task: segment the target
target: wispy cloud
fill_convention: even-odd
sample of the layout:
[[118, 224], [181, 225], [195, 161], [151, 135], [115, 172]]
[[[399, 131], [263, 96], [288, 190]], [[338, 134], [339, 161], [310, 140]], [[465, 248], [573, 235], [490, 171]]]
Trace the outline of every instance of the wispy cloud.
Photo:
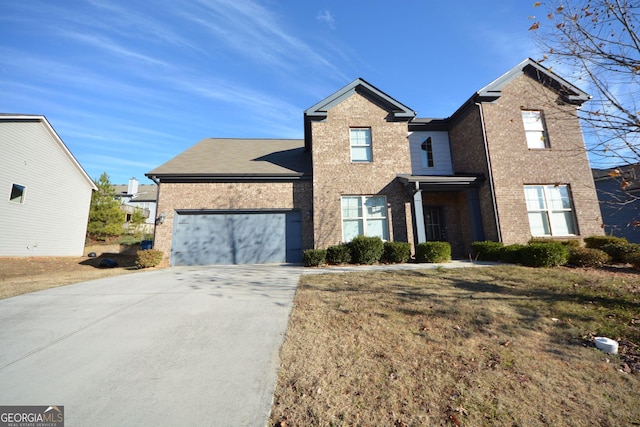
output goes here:
[[331, 29], [335, 29], [335, 20], [330, 11], [329, 10], [325, 10], [321, 12], [316, 16], [316, 20], [321, 21], [319, 22], [326, 23]]
[[339, 69], [320, 53], [300, 39], [292, 35], [279, 20], [276, 14], [251, 0], [225, 0], [209, 1], [197, 0], [198, 8], [180, 12], [187, 19], [196, 23], [225, 43], [236, 53], [240, 53], [260, 63], [279, 69], [289, 69], [294, 64], [310, 64], [328, 71], [342, 80], [347, 80]]

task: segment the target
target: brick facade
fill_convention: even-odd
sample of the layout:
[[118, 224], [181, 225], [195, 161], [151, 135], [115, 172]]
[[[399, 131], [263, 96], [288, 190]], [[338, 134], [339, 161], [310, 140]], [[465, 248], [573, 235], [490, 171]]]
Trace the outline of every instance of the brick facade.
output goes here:
[[[483, 103], [482, 108], [485, 122], [487, 142], [494, 183], [495, 195], [502, 240], [506, 244], [528, 242], [531, 237], [523, 186], [527, 184], [568, 184], [573, 197], [579, 236], [602, 235], [600, 210], [575, 106], [558, 103], [558, 95], [524, 73], [503, 88], [501, 97], [494, 103]], [[549, 149], [528, 149], [521, 114], [522, 109], [543, 110], [550, 145]]]
[[[386, 195], [388, 206], [390, 240], [407, 242], [412, 236], [412, 226], [408, 195], [403, 186], [396, 179], [396, 175], [402, 173], [411, 174], [411, 163], [407, 138], [408, 130], [407, 121], [388, 121], [389, 112], [374, 103], [361, 94], [355, 93], [329, 110], [326, 120], [312, 123], [312, 144], [314, 228], [315, 247], [324, 248], [342, 242], [341, 195]], [[351, 163], [350, 144], [350, 131], [351, 127], [367, 127], [371, 129], [372, 147], [372, 163]]]

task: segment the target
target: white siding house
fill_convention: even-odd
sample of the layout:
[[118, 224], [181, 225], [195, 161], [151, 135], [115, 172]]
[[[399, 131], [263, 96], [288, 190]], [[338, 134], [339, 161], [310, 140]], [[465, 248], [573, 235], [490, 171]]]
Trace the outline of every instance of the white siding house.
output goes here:
[[92, 190], [96, 190], [95, 185], [71, 153], [44, 116], [34, 115], [15, 115], [1, 114], [0, 122], [0, 256], [81, 256], [83, 252]]

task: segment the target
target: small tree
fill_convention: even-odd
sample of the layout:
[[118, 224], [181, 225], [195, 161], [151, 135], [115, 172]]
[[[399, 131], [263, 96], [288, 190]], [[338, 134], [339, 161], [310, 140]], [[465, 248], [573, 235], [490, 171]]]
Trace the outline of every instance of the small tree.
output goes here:
[[136, 207], [133, 211], [129, 220], [128, 233], [137, 236], [141, 236], [143, 232], [142, 226], [146, 221], [146, 217], [145, 217], [142, 209]]
[[121, 210], [119, 202], [115, 198], [115, 189], [111, 183], [107, 173], [103, 172], [99, 179], [93, 181], [98, 189], [92, 194], [87, 231], [88, 236], [97, 240], [104, 240], [108, 237], [118, 236], [122, 235], [125, 218], [124, 212]]

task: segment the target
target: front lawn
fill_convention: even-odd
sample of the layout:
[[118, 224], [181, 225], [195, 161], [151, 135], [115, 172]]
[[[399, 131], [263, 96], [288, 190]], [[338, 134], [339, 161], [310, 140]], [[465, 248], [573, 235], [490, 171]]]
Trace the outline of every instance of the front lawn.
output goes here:
[[[415, 426], [434, 425], [603, 426], [636, 425], [640, 423], [640, 273], [624, 270], [618, 272], [561, 268], [537, 269], [515, 266], [500, 267], [311, 275], [302, 276], [281, 355], [281, 364], [270, 422], [271, 426]], [[619, 355], [609, 355], [594, 348], [593, 337], [602, 335], [620, 341]]]

